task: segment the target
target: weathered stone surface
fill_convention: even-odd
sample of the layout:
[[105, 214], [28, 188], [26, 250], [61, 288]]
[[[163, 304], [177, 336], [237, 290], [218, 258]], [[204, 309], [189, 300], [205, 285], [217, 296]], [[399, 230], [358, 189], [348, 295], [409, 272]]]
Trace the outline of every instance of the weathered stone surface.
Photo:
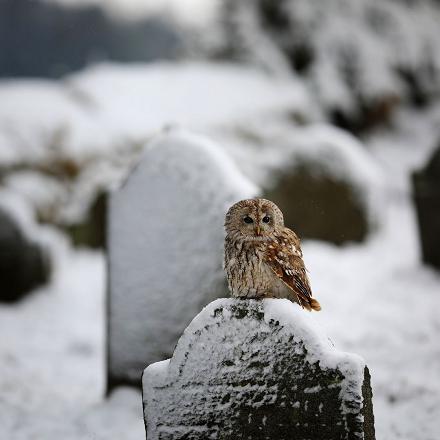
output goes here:
[[160, 136], [148, 146], [142, 159], [123, 186], [111, 195], [109, 201], [108, 250], [109, 277], [108, 356], [108, 389], [122, 383], [140, 385], [141, 375], [145, 365], [170, 356], [181, 333], [198, 311], [215, 298], [226, 295], [227, 290], [222, 263], [224, 234], [223, 229], [224, 215], [232, 203], [255, 194], [256, 188], [245, 179], [226, 155], [205, 138], [176, 131]]
[[220, 299], [208, 305], [190, 324], [179, 341], [171, 359], [150, 365], [143, 375], [144, 411], [148, 440], [203, 439], [238, 439], [315, 440], [358, 439], [373, 440], [375, 436], [369, 371], [363, 360], [356, 355], [338, 352], [317, 327], [312, 316], [285, 299], [252, 300]]
[[40, 245], [29, 240], [25, 235], [18, 224], [14, 221], [13, 217], [0, 208], [0, 301], [5, 302], [12, 302], [18, 300], [34, 289], [46, 283], [49, 279], [51, 271], [49, 257], [47, 251]]

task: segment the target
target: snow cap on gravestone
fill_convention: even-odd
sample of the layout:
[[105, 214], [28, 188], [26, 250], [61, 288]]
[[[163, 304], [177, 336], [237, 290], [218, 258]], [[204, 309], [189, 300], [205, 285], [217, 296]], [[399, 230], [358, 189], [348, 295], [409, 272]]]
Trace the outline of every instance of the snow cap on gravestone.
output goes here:
[[231, 204], [241, 199], [257, 195], [258, 188], [244, 177], [222, 149], [206, 138], [178, 130], [160, 134], [147, 145], [144, 154], [123, 185], [110, 196], [109, 205], [108, 249], [109, 266], [108, 383], [109, 390], [118, 384], [127, 383], [139, 384], [141, 373], [146, 365], [170, 356], [180, 334], [201, 308], [215, 298], [228, 295], [222, 265], [224, 233], [223, 229], [224, 215]]

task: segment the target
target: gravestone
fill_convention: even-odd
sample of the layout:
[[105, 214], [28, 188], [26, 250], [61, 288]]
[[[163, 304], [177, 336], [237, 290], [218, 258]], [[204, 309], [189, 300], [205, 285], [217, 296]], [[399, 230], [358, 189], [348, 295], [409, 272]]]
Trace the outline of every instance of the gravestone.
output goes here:
[[261, 188], [261, 197], [271, 200], [278, 205], [283, 213], [286, 226], [293, 230], [303, 239], [315, 239], [327, 241], [340, 246], [348, 242], [364, 242], [370, 233], [374, 231], [383, 219], [383, 207], [388, 195], [385, 189], [383, 173], [376, 161], [364, 146], [353, 136], [334, 127], [324, 124], [310, 124], [303, 126], [294, 126], [285, 123], [268, 121], [264, 124], [249, 123], [246, 127], [241, 125], [234, 136], [229, 135], [227, 144], [231, 153], [243, 169]]
[[33, 241], [27, 236], [13, 216], [8, 213], [5, 209], [0, 208], [0, 302], [14, 302], [19, 300], [34, 289], [40, 287], [49, 281], [51, 273], [51, 264], [48, 250], [40, 243]]
[[327, 241], [340, 245], [349, 242], [361, 242], [365, 240], [369, 231], [369, 222], [368, 215], [365, 205], [360, 201], [352, 184], [345, 180], [336, 178], [328, 173], [322, 172], [319, 164], [308, 161], [298, 166], [277, 172], [276, 183], [265, 191], [263, 197], [273, 201], [283, 210], [285, 224], [296, 231], [303, 238], [309, 238]]
[[377, 205], [383, 201], [378, 198], [383, 192], [381, 186], [381, 173], [371, 156], [355, 138], [333, 127], [316, 125], [299, 129], [293, 134], [286, 132], [280, 142], [285, 144], [281, 155], [283, 162], [273, 169], [269, 178], [263, 186], [263, 196], [275, 202], [283, 212], [286, 226], [296, 231], [300, 237], [328, 241], [340, 246], [348, 242], [363, 242], [374, 228], [378, 218]]
[[413, 188], [413, 196], [416, 208], [423, 261], [440, 270], [440, 145], [439, 145], [428, 162], [424, 169], [414, 172], [412, 176]]
[[171, 359], [150, 365], [144, 372], [143, 379], [144, 414], [148, 440], [207, 439], [347, 440], [356, 439], [373, 440], [375, 436], [370, 375], [364, 361], [358, 356], [337, 351], [316, 325], [312, 316], [285, 299], [248, 300], [218, 299], [207, 306], [190, 324], [179, 341]]
[[228, 157], [215, 145], [204, 138], [178, 131], [160, 135], [148, 145], [141, 160], [123, 185], [109, 196], [108, 228], [108, 352], [108, 391], [118, 384], [131, 384], [140, 386], [142, 372], [146, 365], [171, 355], [179, 336], [200, 308], [227, 292], [222, 263], [224, 232], [223, 224], [226, 211], [235, 201], [256, 195], [257, 188], [245, 179]]

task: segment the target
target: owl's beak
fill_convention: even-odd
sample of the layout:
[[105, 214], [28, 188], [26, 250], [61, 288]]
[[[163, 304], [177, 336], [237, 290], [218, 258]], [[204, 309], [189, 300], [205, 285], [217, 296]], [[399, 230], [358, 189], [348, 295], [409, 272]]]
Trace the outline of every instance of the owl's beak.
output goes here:
[[261, 234], [261, 230], [259, 225], [258, 224], [255, 228], [255, 234], [258, 236], [262, 235]]

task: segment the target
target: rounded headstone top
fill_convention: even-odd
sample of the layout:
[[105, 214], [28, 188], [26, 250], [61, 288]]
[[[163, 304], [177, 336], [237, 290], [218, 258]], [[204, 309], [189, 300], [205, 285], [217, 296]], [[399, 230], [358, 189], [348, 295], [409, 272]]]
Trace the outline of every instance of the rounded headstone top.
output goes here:
[[108, 238], [110, 304], [109, 309], [109, 384], [129, 383], [137, 384], [145, 365], [170, 356], [181, 333], [199, 310], [214, 299], [228, 294], [222, 264], [225, 214], [233, 202], [256, 195], [257, 189], [238, 169], [226, 153], [213, 142], [202, 136], [179, 129], [172, 129], [159, 134], [147, 145], [139, 162], [122, 186], [110, 195]]
[[349, 439], [354, 438], [374, 439], [374, 430], [368, 369], [360, 356], [337, 351], [310, 315], [286, 299], [244, 300], [235, 299], [214, 300], [197, 315], [182, 335], [171, 359], [150, 365], [144, 372], [143, 383], [145, 416], [148, 438], [198, 439], [215, 438], [229, 439], [246, 438], [255, 440], [271, 438], [282, 440], [301, 438]]
[[176, 173], [189, 185], [194, 184], [194, 190], [202, 191], [198, 185], [203, 184], [203, 191], [207, 191], [223, 193], [227, 191], [239, 192], [248, 198], [250, 194], [255, 195], [259, 193], [258, 187], [242, 174], [230, 157], [221, 148], [208, 138], [190, 131], [175, 127], [163, 131], [150, 140], [138, 163], [121, 186], [121, 190], [140, 174], [151, 173], [158, 173], [163, 174]]

